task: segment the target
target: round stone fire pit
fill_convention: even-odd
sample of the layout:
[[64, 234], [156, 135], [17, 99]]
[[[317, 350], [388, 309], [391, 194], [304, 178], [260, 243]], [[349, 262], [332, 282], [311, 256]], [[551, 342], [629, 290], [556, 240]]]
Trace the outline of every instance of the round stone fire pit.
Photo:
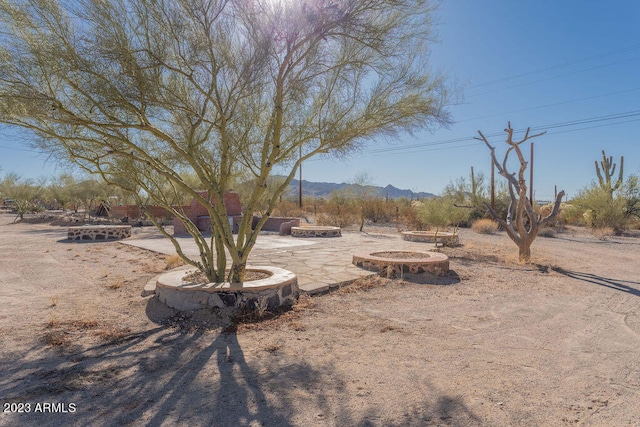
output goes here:
[[404, 273], [418, 274], [427, 272], [439, 276], [445, 276], [449, 271], [449, 260], [446, 254], [433, 252], [397, 251], [379, 251], [371, 253], [360, 253], [353, 255], [353, 264], [364, 269], [391, 274], [401, 275]]
[[247, 268], [247, 272], [262, 273], [263, 278], [242, 283], [196, 283], [186, 278], [191, 273], [195, 271], [192, 267], [181, 268], [161, 275], [157, 278], [155, 293], [161, 301], [170, 307], [183, 311], [188, 311], [203, 308], [225, 307], [244, 308], [251, 310], [271, 310], [281, 306], [291, 306], [297, 301], [299, 294], [299, 289], [296, 275], [292, 272], [281, 268], [269, 266], [253, 266]]
[[[401, 235], [403, 240], [416, 242], [435, 243], [436, 235], [435, 231], [405, 231], [401, 233]], [[443, 231], [437, 233], [437, 243], [441, 243], [446, 246], [456, 246], [459, 242], [458, 234], [450, 232], [441, 232]]]
[[341, 237], [341, 227], [325, 226], [301, 226], [299, 227], [291, 227], [291, 233], [292, 237]]

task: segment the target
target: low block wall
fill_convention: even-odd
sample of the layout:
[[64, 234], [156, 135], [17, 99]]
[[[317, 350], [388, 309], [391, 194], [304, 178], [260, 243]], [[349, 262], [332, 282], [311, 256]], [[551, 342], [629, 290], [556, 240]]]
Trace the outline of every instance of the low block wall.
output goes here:
[[441, 253], [431, 252], [414, 252], [394, 251], [400, 256], [396, 257], [383, 256], [378, 253], [369, 253], [365, 252], [354, 254], [352, 263], [357, 266], [371, 271], [384, 272], [392, 272], [398, 275], [405, 273], [417, 274], [426, 272], [439, 276], [443, 276], [447, 274], [449, 270], [449, 259], [447, 255]]
[[341, 227], [323, 226], [305, 226], [301, 227], [291, 227], [291, 233], [292, 237], [341, 237]]
[[[263, 231], [276, 232], [280, 232], [280, 227], [285, 223], [293, 222], [292, 226], [300, 226], [300, 219], [292, 217], [269, 217], [266, 221], [261, 230]], [[261, 218], [262, 217], [254, 216], [252, 222], [252, 230], [256, 227]]]
[[73, 240], [110, 240], [123, 239], [131, 236], [131, 225], [115, 225], [113, 226], [99, 225], [93, 226], [86, 226], [68, 227], [68, 239]]

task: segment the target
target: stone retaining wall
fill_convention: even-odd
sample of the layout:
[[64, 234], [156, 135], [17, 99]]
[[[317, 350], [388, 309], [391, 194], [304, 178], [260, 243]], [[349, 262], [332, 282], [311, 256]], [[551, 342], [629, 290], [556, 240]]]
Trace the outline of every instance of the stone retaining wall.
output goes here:
[[337, 227], [327, 226], [304, 226], [300, 227], [291, 227], [291, 233], [292, 237], [341, 237], [341, 228]]
[[[392, 273], [399, 275], [406, 273], [418, 274], [426, 272], [439, 276], [445, 276], [449, 271], [449, 260], [447, 255], [440, 253], [433, 252], [429, 253], [413, 252], [405, 257], [401, 257], [402, 251], [396, 251], [400, 255], [397, 257], [391, 257], [377, 256], [376, 253], [361, 253], [353, 255], [353, 259], [352, 263], [357, 266], [372, 271]], [[416, 255], [422, 255], [422, 257], [416, 257]]]
[[100, 240], [123, 239], [131, 236], [131, 225], [90, 225], [86, 226], [68, 227], [68, 239], [73, 240]]
[[[432, 231], [406, 231], [401, 233], [402, 240], [417, 242], [435, 243], [436, 233]], [[459, 239], [457, 233], [445, 232], [437, 232], [437, 237], [438, 243], [441, 243], [446, 246], [455, 246], [459, 244]]]

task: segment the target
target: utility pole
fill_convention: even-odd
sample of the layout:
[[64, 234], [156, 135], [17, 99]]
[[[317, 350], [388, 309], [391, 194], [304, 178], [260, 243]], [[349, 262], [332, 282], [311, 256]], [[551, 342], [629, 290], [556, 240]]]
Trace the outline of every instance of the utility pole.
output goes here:
[[[299, 208], [303, 208], [302, 189], [302, 163], [300, 160], [299, 169]], [[299, 157], [301, 161], [302, 153], [302, 147], [300, 144], [299, 149]]]
[[534, 155], [534, 144], [532, 141], [530, 151], [530, 171], [529, 192], [529, 199], [532, 205], [533, 205], [533, 177]]
[[491, 165], [491, 208], [495, 210], [495, 166], [492, 158]]

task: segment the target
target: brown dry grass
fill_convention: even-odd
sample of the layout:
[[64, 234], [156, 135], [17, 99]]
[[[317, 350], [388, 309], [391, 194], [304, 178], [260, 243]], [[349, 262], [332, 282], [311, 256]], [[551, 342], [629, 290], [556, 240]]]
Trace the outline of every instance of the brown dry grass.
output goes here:
[[111, 343], [119, 342], [126, 337], [131, 334], [130, 328], [117, 326], [109, 322], [101, 322], [93, 318], [82, 318], [66, 320], [60, 320], [56, 313], [52, 313], [49, 320], [46, 324], [43, 336], [43, 341], [48, 345], [52, 347], [66, 347], [70, 346], [78, 334], [85, 335], [90, 335], [98, 338], [103, 341]]
[[611, 227], [603, 227], [601, 228], [595, 228], [591, 230], [591, 232], [594, 236], [600, 240], [606, 240], [610, 237], [616, 235], [615, 230]]
[[375, 288], [379, 288], [393, 283], [392, 279], [376, 275], [357, 279], [343, 286], [338, 289], [337, 293], [342, 294], [348, 294], [360, 292], [365, 292]]
[[179, 255], [175, 254], [176, 255], [171, 255], [166, 257], [165, 259], [166, 265], [166, 270], [170, 270], [184, 265], [186, 264], [185, 262]]
[[495, 233], [498, 229], [498, 225], [495, 221], [488, 219], [479, 219], [473, 223], [472, 227], [471, 227], [474, 232], [481, 234], [491, 234]]

